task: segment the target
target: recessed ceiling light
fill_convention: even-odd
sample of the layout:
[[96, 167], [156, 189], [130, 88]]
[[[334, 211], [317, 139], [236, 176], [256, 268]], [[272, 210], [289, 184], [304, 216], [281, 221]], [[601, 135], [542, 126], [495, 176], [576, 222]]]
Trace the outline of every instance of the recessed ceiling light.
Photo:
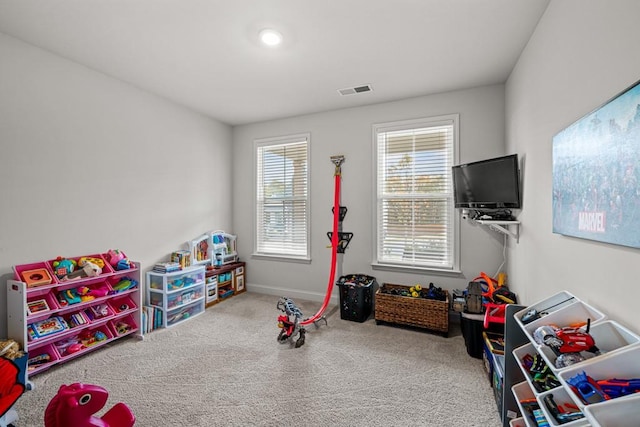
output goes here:
[[268, 46], [275, 46], [279, 45], [282, 41], [282, 34], [276, 30], [270, 29], [265, 29], [260, 32], [260, 40]]

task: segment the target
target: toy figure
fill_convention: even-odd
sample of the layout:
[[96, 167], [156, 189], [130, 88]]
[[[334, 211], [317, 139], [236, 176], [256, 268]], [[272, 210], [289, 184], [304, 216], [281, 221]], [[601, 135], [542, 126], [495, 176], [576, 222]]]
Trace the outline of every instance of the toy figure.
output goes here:
[[278, 336], [278, 342], [282, 344], [286, 342], [293, 343], [294, 336], [298, 335], [295, 345], [296, 349], [304, 344], [306, 331], [304, 327], [299, 324], [304, 315], [291, 299], [285, 297], [281, 297], [277, 304], [278, 309], [285, 313], [285, 314], [278, 316], [278, 326], [281, 330]]
[[135, 417], [128, 406], [123, 403], [117, 403], [100, 418], [93, 415], [102, 409], [108, 400], [108, 390], [96, 385], [75, 383], [70, 385], [62, 385], [46, 408], [44, 417], [45, 427], [64, 427], [68, 426], [81, 427], [132, 427], [135, 422]]
[[125, 258], [124, 253], [117, 249], [114, 250], [110, 249], [107, 253], [106, 257], [111, 266], [115, 267], [118, 263], [121, 260]]
[[77, 264], [75, 260], [62, 258], [63, 257], [59, 256], [53, 261], [52, 266], [57, 277], [60, 279], [70, 274], [74, 271]]

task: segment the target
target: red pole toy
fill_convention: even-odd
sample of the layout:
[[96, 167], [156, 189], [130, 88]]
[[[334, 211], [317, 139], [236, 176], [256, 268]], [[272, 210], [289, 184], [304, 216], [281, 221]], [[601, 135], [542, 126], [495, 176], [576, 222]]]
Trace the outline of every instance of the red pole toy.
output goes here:
[[329, 279], [325, 296], [322, 306], [315, 315], [304, 320], [300, 320], [302, 314], [293, 301], [285, 297], [281, 298], [278, 303], [277, 308], [286, 313], [278, 317], [278, 325], [282, 329], [278, 337], [278, 342], [283, 343], [288, 341], [292, 342], [295, 335], [300, 334], [295, 343], [295, 347], [299, 347], [304, 344], [305, 336], [305, 331], [304, 326], [314, 323], [321, 319], [330, 301], [335, 279], [338, 247], [340, 243], [339, 236], [340, 199], [341, 177], [341, 165], [344, 161], [344, 156], [332, 156], [331, 161], [335, 164], [334, 183], [334, 187], [333, 230], [331, 238], [332, 258]]

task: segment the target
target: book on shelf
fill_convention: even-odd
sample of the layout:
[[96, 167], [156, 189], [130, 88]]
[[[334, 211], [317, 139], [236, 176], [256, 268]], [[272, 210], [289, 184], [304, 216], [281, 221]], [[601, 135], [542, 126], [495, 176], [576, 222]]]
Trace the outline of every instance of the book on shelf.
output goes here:
[[143, 307], [142, 314], [143, 318], [144, 332], [147, 333], [151, 332], [156, 329], [160, 328], [162, 325], [162, 311], [156, 307], [148, 305]]
[[153, 270], [154, 271], [162, 273], [167, 273], [175, 271], [178, 271], [182, 269], [182, 266], [177, 262], [159, 262], [154, 265]]

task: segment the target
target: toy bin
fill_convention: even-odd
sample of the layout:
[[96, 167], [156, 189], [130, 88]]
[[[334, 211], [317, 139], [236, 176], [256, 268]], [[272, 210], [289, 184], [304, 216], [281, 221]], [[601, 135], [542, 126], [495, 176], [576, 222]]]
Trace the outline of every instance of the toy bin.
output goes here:
[[583, 373], [595, 381], [616, 379], [621, 380], [640, 379], [640, 346], [634, 345], [626, 348], [568, 368], [559, 372], [559, 379], [566, 384], [574, 401], [582, 408], [591, 404], [598, 403], [602, 400], [602, 407], [618, 400], [626, 400], [635, 395], [633, 394], [624, 396], [614, 397], [610, 400], [599, 399], [595, 393], [589, 394], [587, 401], [585, 401], [577, 390], [570, 386], [571, 379]]
[[138, 330], [138, 325], [137, 323], [132, 315], [127, 316], [115, 319], [109, 321], [108, 324], [112, 331], [114, 336], [118, 337], [130, 334]]
[[89, 328], [81, 330], [76, 334], [55, 342], [53, 345], [60, 356], [60, 359], [71, 358], [84, 353], [89, 350], [100, 346], [106, 343], [112, 339], [114, 335], [106, 324], [103, 324], [95, 328]]
[[108, 280], [113, 292], [112, 294], [124, 293], [133, 291], [139, 287], [139, 282], [126, 275], [122, 276], [112, 277], [108, 279]]
[[[577, 409], [575, 403], [568, 393], [566, 389], [562, 388], [558, 388], [550, 391], [545, 392], [537, 396], [538, 403], [544, 414], [550, 426], [556, 427], [561, 425], [571, 427], [588, 426], [589, 422], [581, 411]], [[553, 410], [546, 404], [546, 399], [550, 396], [558, 407], [558, 412], [564, 415], [558, 415], [561, 417], [565, 416], [565, 419], [557, 419], [553, 414]]]
[[175, 310], [167, 311], [167, 327], [173, 326], [183, 321], [191, 318], [204, 312], [204, 300], [200, 300], [200, 302], [185, 306], [182, 306]]
[[46, 318], [50, 316], [52, 311], [59, 309], [56, 299], [51, 291], [48, 291], [41, 295], [34, 295], [30, 293], [28, 294], [27, 303], [27, 322], [32, 323]]
[[112, 290], [106, 280], [99, 280], [90, 284], [85, 283], [81, 284], [71, 281], [65, 286], [62, 285], [58, 287], [55, 295], [59, 308], [65, 310], [78, 306], [85, 306], [89, 304], [92, 304], [107, 297]]
[[91, 322], [99, 322], [105, 320], [114, 315], [114, 311], [108, 303], [102, 302], [91, 306], [84, 310], [85, 314]]
[[34, 263], [21, 265], [17, 265], [13, 267], [14, 273], [14, 279], [26, 283], [27, 288], [31, 288], [43, 286], [49, 286], [57, 284], [58, 281], [50, 266], [45, 262]]
[[234, 290], [232, 289], [222, 288], [218, 290], [218, 292], [219, 298], [222, 299], [232, 296], [234, 294]]
[[339, 289], [341, 319], [353, 321], [361, 323], [368, 319], [372, 311], [374, 298], [374, 293], [377, 287], [377, 282], [375, 277], [369, 276], [362, 274], [353, 274], [340, 277], [336, 284]]
[[173, 309], [181, 306], [186, 305], [204, 296], [204, 286], [198, 286], [196, 287], [190, 287], [180, 292], [173, 293], [167, 295], [167, 309]]
[[512, 392], [517, 404], [520, 412], [527, 426], [535, 426], [539, 425], [535, 419], [536, 417], [544, 419], [544, 414], [540, 408], [535, 396], [529, 384], [525, 381], [512, 386]]
[[[102, 271], [98, 276], [105, 274], [110, 274], [114, 271], [100, 254], [92, 254], [90, 255], [86, 255], [74, 257], [62, 257], [63, 260], [66, 259], [74, 262], [73, 271], [69, 271], [63, 267], [60, 266], [54, 267], [54, 263], [61, 260], [55, 259], [47, 261], [48, 267], [53, 273], [59, 283], [74, 282], [72, 281], [89, 279], [93, 278], [85, 275], [77, 275], [82, 269], [79, 264], [83, 258], [89, 261], [95, 261], [94, 263], [100, 267]], [[67, 277], [67, 275], [71, 275], [71, 277]]]
[[541, 326], [550, 325], [555, 325], [560, 328], [566, 327], [571, 325], [585, 323], [590, 319], [592, 327], [597, 323], [606, 319], [606, 317], [603, 313], [581, 301], [576, 301], [558, 310], [549, 313], [549, 314], [524, 325], [523, 331], [530, 341], [535, 342], [533, 336], [533, 332]]
[[[625, 328], [616, 322], [611, 320], [605, 320], [591, 326], [589, 332], [601, 353], [600, 355], [588, 352], [581, 352], [581, 354], [586, 360], [572, 365], [571, 367], [583, 364], [589, 360], [596, 359], [602, 355], [616, 352], [629, 346], [638, 344], [640, 340], [639, 336]], [[551, 348], [543, 344], [539, 348], [539, 352], [554, 372], [569, 368], [567, 367], [556, 367], [556, 362], [557, 356]]]
[[571, 304], [579, 300], [572, 294], [566, 291], [562, 291], [535, 303], [520, 311], [514, 314], [514, 317], [522, 329], [531, 321], [523, 321], [528, 312], [534, 311], [540, 315], [530, 318], [533, 320], [540, 317], [562, 309]]
[[84, 326], [90, 323], [90, 321], [86, 314], [82, 311], [78, 311], [76, 312], [72, 312], [65, 314], [62, 316], [65, 320], [70, 329], [74, 329], [75, 328]]
[[47, 369], [56, 363], [61, 358], [52, 343], [33, 350], [29, 350], [27, 365], [27, 370], [31, 376], [32, 375]]
[[484, 340], [482, 334], [483, 330], [484, 314], [476, 314], [464, 312], [460, 312], [460, 322], [461, 330], [465, 343], [465, 345], [468, 355], [474, 358], [483, 358], [483, 348]]
[[626, 399], [617, 399], [604, 403], [600, 403], [589, 405], [584, 408], [584, 414], [591, 424], [592, 427], [637, 427], [640, 419], [640, 394]]
[[[448, 336], [449, 320], [449, 297], [447, 291], [444, 300], [408, 296], [404, 296], [400, 294], [394, 294], [391, 292], [409, 292], [412, 286], [386, 283], [385, 283], [376, 291], [375, 298], [375, 315], [376, 323], [387, 322], [385, 323], [404, 325], [414, 327], [422, 328], [443, 333], [443, 336]], [[480, 335], [480, 353], [482, 350], [482, 338]]]
[[133, 300], [130, 296], [124, 295], [124, 296], [112, 299], [109, 303], [115, 315], [117, 315], [128, 312], [137, 310], [137, 306]]
[[[513, 355], [517, 362], [527, 381], [536, 394], [555, 389], [561, 386], [560, 382], [553, 371], [549, 370], [545, 374], [544, 368], [548, 363], [537, 353], [536, 348], [532, 343], [529, 343], [513, 350]], [[541, 373], [531, 372], [529, 367], [525, 366], [525, 358], [529, 358], [538, 363], [540, 372]]]
[[54, 316], [28, 324], [27, 331], [29, 341], [36, 341], [41, 340], [44, 338], [48, 338], [57, 334], [61, 334], [69, 330], [69, 328], [64, 319], [60, 316]]

